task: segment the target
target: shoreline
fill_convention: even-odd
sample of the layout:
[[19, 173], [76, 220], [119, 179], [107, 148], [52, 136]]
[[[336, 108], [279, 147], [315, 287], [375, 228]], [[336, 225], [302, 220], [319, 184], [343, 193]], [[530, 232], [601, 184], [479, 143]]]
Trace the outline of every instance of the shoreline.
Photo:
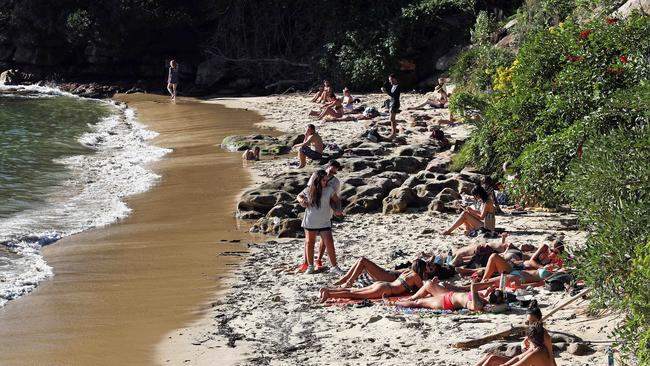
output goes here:
[[[450, 348], [450, 342], [475, 338], [519, 324], [523, 320], [522, 309], [505, 314], [484, 314], [468, 317], [467, 321], [461, 316], [422, 316], [401, 313], [380, 303], [360, 310], [352, 306], [323, 306], [318, 303], [318, 287], [331, 286], [334, 278], [326, 273], [309, 276], [287, 272], [302, 261], [302, 239], [273, 239], [260, 244], [251, 244], [251, 250], [232, 278], [231, 290], [222, 295], [203, 322], [184, 328], [173, 335], [174, 342], [162, 343], [159, 361], [171, 364], [207, 365], [226, 360], [233, 364], [273, 364], [280, 361], [291, 364], [365, 364], [403, 362], [419, 364], [440, 363], [458, 365], [474, 365], [488, 346], [465, 351]], [[448, 248], [487, 241], [482, 238], [472, 239], [458, 234], [443, 238], [437, 232], [452, 221], [455, 215], [410, 212], [385, 216], [380, 213], [348, 215], [343, 223], [335, 225], [334, 235], [339, 263], [346, 271], [357, 257], [364, 256], [383, 266], [389, 267], [409, 259], [390, 255], [398, 250], [411, 254], [424, 250], [442, 252]], [[578, 336], [595, 350], [584, 356], [576, 356], [566, 351], [568, 343], [560, 344], [556, 356], [557, 365], [596, 363], [605, 359], [605, 345], [609, 342], [607, 337], [618, 320], [615, 315], [605, 314], [598, 317], [586, 317], [583, 312], [588, 302], [581, 300], [554, 315], [547, 323], [548, 330]], [[511, 241], [517, 244], [528, 243], [537, 245], [548, 240], [549, 235], [563, 231], [569, 248], [582, 245], [586, 234], [565, 225], [573, 217], [570, 213], [531, 212], [523, 216], [497, 216], [497, 225], [506, 227], [511, 233]], [[286, 133], [301, 132], [310, 119], [305, 115], [312, 105], [301, 95], [249, 99], [242, 107], [255, 110], [266, 119], [259, 124]], [[357, 122], [315, 123], [324, 140], [344, 144], [357, 137], [368, 126], [362, 121]], [[277, 174], [287, 170], [286, 159], [262, 161], [253, 167], [266, 182]], [[538, 289], [537, 296], [544, 314], [569, 297], [564, 293], [547, 293]], [[460, 126], [442, 128], [448, 137], [463, 139], [469, 135], [468, 128]], [[406, 122], [408, 143], [420, 140], [423, 131]], [[399, 118], [409, 120], [408, 114], [428, 114], [444, 119], [446, 110], [430, 110], [399, 114]], [[405, 106], [417, 104], [421, 95], [403, 95]], [[374, 104], [382, 99], [379, 95], [363, 96]], [[315, 165], [308, 165], [308, 171], [315, 169]], [[344, 179], [348, 173], [343, 172], [339, 175]]]
[[225, 251], [240, 252], [246, 249], [240, 242], [252, 238], [234, 217], [233, 210], [238, 194], [250, 184], [252, 177], [241, 167], [240, 155], [222, 151], [216, 146], [224, 136], [237, 133], [254, 133], [258, 129], [252, 124], [260, 118], [251, 112], [245, 113], [182, 98], [173, 106], [165, 96], [130, 95], [123, 98], [138, 112], [139, 122], [161, 134], [152, 141], [157, 146], [174, 149], [171, 153], [149, 167], [163, 178], [147, 192], [126, 198], [126, 202], [133, 211], [129, 217], [106, 227], [94, 229], [62, 239], [59, 243], [45, 248], [44, 254], [57, 273], [52, 279], [44, 282], [30, 295], [12, 302], [0, 311], [0, 320], [4, 325], [0, 331], [4, 340], [0, 346], [1, 363], [11, 365], [40, 363], [112, 365], [116, 364], [149, 365], [153, 363], [153, 347], [165, 333], [201, 317], [210, 306], [210, 301], [219, 284], [214, 280], [238, 261], [238, 257], [217, 255]]

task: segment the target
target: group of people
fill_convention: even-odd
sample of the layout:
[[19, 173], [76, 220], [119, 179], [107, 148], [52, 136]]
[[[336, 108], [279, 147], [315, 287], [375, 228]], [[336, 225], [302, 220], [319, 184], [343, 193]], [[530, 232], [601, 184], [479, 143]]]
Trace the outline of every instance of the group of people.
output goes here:
[[[561, 256], [564, 246], [561, 236], [550, 244], [543, 243], [537, 248], [528, 244], [517, 246], [508, 242], [508, 233], [502, 233], [500, 243], [473, 244], [448, 253], [431, 254], [421, 253], [406, 266], [396, 270], [383, 268], [365, 257], [359, 258], [346, 273], [340, 269], [337, 262], [331, 222], [333, 216], [342, 215], [340, 193], [341, 184], [336, 175], [342, 166], [333, 159], [321, 170], [314, 172], [309, 180], [308, 185], [297, 197], [298, 203], [306, 209], [302, 223], [305, 233], [304, 260], [298, 271], [310, 274], [317, 273], [323, 269], [323, 255], [327, 252], [331, 265], [329, 272], [339, 276], [332, 286], [319, 289], [320, 302], [326, 302], [332, 299], [367, 300], [382, 300], [388, 305], [451, 311], [465, 309], [476, 311], [488, 310], [498, 312], [506, 310], [506, 288], [514, 289], [538, 284], [563, 267]], [[550, 339], [541, 322], [541, 313], [536, 306], [528, 315], [530, 326], [522, 347], [524, 353], [511, 359], [495, 355], [487, 355], [476, 365], [553, 365], [554, 361]], [[469, 232], [478, 229], [494, 230], [495, 204], [492, 199], [493, 194], [478, 184], [472, 192], [474, 199], [482, 206], [478, 210], [466, 208], [444, 234], [448, 234], [463, 224]], [[359, 288], [353, 287], [360, 276], [364, 273], [375, 282]], [[443, 281], [455, 277], [471, 278], [467, 285], [456, 285]], [[320, 247], [315, 260], [315, 242], [320, 235]]]

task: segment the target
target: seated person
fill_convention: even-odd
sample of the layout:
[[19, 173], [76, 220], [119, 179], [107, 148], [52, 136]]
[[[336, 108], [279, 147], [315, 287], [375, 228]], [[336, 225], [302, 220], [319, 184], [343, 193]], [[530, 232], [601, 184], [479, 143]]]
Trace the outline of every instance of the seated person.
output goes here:
[[437, 85], [433, 93], [427, 93], [427, 98], [425, 102], [419, 105], [414, 107], [408, 108], [408, 110], [424, 109], [424, 107], [429, 106], [433, 108], [444, 108], [447, 103], [448, 103], [449, 99], [448, 95], [442, 85]]
[[344, 113], [351, 113], [354, 109], [354, 99], [350, 92], [348, 88], [347, 87], [343, 89], [343, 98], [341, 102], [342, 104]]
[[322, 120], [327, 117], [336, 118], [342, 118], [344, 111], [344, 109], [341, 98], [334, 98], [334, 100], [326, 104], [322, 107], [322, 111], [318, 115], [318, 119]]
[[354, 299], [380, 299], [387, 296], [398, 296], [413, 293], [422, 286], [424, 278], [426, 278], [426, 262], [421, 259], [414, 261], [410, 269], [400, 274], [398, 278], [392, 281], [382, 281], [376, 282], [369, 286], [360, 289], [352, 288], [320, 288], [320, 301], [324, 302], [331, 298]]
[[[307, 128], [303, 142], [292, 146], [292, 149], [299, 148], [298, 156], [299, 160], [299, 164], [298, 169], [303, 168], [306, 164], [306, 158], [309, 158], [313, 160], [318, 160], [322, 159], [322, 155], [324, 146], [321, 136], [317, 133], [314, 124], [308, 124]], [[313, 149], [311, 148], [313, 145]]]
[[426, 308], [440, 310], [455, 310], [462, 309], [477, 310], [482, 310], [486, 304], [504, 304], [504, 295], [500, 290], [496, 290], [490, 285], [487, 291], [483, 295], [479, 293], [479, 289], [488, 286], [481, 284], [471, 284], [469, 292], [457, 292], [451, 291], [439, 283], [438, 279], [434, 278], [423, 285], [417, 293], [412, 296], [407, 300], [398, 300], [394, 304], [400, 306], [418, 308]]
[[492, 231], [495, 229], [495, 206], [485, 190], [479, 184], [470, 192], [476, 199], [481, 201], [481, 210], [478, 211], [468, 207], [463, 207], [463, 211], [453, 224], [441, 234], [444, 235], [450, 235], [456, 229], [462, 225], [464, 225], [466, 235], [468, 235], [473, 231], [482, 228]]
[[524, 366], [556, 366], [551, 340], [541, 321], [531, 322], [526, 332], [526, 336], [522, 343], [522, 353], [512, 358], [488, 354], [481, 359], [476, 365], [477, 366], [519, 365]]
[[260, 160], [260, 149], [257, 145], [252, 149], [247, 149], [242, 155], [242, 159], [248, 161], [255, 161]]
[[323, 85], [319, 87], [319, 90], [311, 100], [313, 102], [319, 103], [323, 103], [327, 102], [329, 98], [332, 93], [332, 88], [331, 84], [329, 80], [323, 80]]

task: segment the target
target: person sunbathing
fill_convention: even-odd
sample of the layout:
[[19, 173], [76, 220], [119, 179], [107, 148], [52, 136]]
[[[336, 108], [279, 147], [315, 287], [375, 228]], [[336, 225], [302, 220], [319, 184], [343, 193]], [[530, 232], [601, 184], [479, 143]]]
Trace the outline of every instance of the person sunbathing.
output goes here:
[[[512, 286], [517, 288], [523, 285], [538, 283], [551, 276], [556, 271], [554, 266], [552, 265], [537, 269], [514, 269], [511, 264], [501, 257], [495, 254], [493, 254], [488, 262], [481, 283], [498, 283], [500, 280], [500, 273], [506, 273], [506, 282]], [[496, 273], [496, 277], [491, 277]]]
[[341, 118], [344, 112], [343, 99], [338, 98], [334, 98], [334, 100], [328, 103], [323, 106], [322, 110], [318, 116], [318, 119], [322, 120], [327, 117], [336, 118]]
[[[487, 303], [498, 305], [503, 304], [504, 300], [503, 293], [499, 290], [495, 290], [493, 285], [488, 286], [484, 284], [470, 284], [470, 292], [457, 291], [453, 291], [440, 284], [436, 277], [423, 285], [418, 292], [406, 300], [398, 300], [393, 305], [415, 308], [426, 308], [438, 310], [451, 310], [466, 309], [479, 311], [483, 309]], [[487, 288], [485, 295], [481, 295], [478, 290], [483, 288]]]
[[394, 281], [382, 281], [376, 282], [369, 286], [360, 289], [352, 288], [320, 288], [320, 301], [324, 302], [331, 298], [336, 299], [380, 299], [387, 296], [398, 296], [413, 293], [422, 286], [424, 278], [426, 277], [426, 261], [419, 259], [414, 261], [410, 269], [402, 273]]
[[561, 267], [562, 265], [562, 261], [559, 255], [563, 253], [564, 249], [564, 242], [563, 244], [564, 235], [562, 234], [559, 238], [553, 241], [550, 245], [544, 244], [538, 248], [536, 252], [531, 256], [529, 260], [525, 261], [524, 264], [527, 268], [541, 268], [545, 266], [550, 264], [554, 264]]
[[481, 201], [482, 205], [481, 210], [478, 211], [468, 207], [463, 207], [463, 211], [453, 224], [446, 230], [441, 235], [450, 235], [456, 229], [462, 225], [466, 227], [465, 234], [468, 235], [473, 231], [482, 228], [492, 231], [495, 229], [495, 208], [493, 203], [484, 189], [480, 186], [477, 186], [470, 192], [476, 199]]
[[[495, 366], [505, 364], [511, 361], [515, 357], [509, 357], [487, 353], [483, 358], [481, 358], [475, 366]], [[532, 300], [526, 312], [526, 323], [531, 325], [542, 321], [542, 313], [538, 306], [537, 300]], [[552, 362], [549, 366], [557, 366], [554, 357], [552, 339], [549, 333], [544, 329], [544, 348]], [[531, 340], [527, 337], [525, 337], [521, 344], [522, 353], [525, 353], [531, 346]]]
[[[360, 257], [346, 274], [336, 281], [334, 284], [346, 288], [352, 287], [359, 277], [364, 271], [375, 281], [394, 282], [403, 273], [409, 270], [407, 269], [386, 270], [365, 257]], [[416, 259], [423, 259], [426, 263], [426, 277], [429, 278], [436, 276], [443, 279], [450, 278], [455, 274], [454, 268], [443, 266], [434, 262], [435, 257], [430, 257], [427, 259], [421, 257]]]
[[[487, 262], [487, 258], [494, 253], [503, 253], [508, 246], [506, 239], [508, 235], [507, 233], [503, 233], [501, 237], [502, 238], [501, 243], [493, 243], [473, 244], [460, 248], [453, 252], [453, 259], [451, 265], [456, 266], [460, 266], [474, 262], [483, 262], [479, 257], [485, 257], [485, 262]], [[481, 267], [486, 265], [484, 263]]]
[[427, 98], [425, 102], [417, 106], [408, 108], [408, 110], [412, 110], [423, 109], [428, 106], [435, 108], [445, 108], [446, 104], [448, 103], [449, 99], [448, 95], [445, 90], [441, 85], [437, 85], [433, 93], [427, 94]]
[[527, 327], [526, 337], [522, 343], [522, 348], [523, 352], [519, 355], [512, 358], [490, 355], [490, 357], [485, 357], [476, 365], [479, 366], [515, 365], [520, 366], [554, 366], [556, 365], [552, 348], [552, 344], [550, 344], [550, 349], [545, 337], [548, 335], [541, 322], [534, 322]]

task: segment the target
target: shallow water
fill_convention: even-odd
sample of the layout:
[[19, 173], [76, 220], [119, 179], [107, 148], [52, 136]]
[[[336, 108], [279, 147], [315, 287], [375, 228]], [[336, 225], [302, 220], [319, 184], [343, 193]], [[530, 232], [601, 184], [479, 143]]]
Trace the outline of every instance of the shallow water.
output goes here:
[[41, 251], [43, 246], [57, 241], [63, 237], [94, 227], [106, 225], [128, 215], [129, 209], [123, 201], [126, 196], [144, 191], [156, 181], [157, 175], [144, 169], [143, 165], [164, 155], [166, 150], [149, 145], [146, 141], [156, 136], [135, 122], [132, 111], [113, 102], [83, 99], [51, 89], [35, 87], [12, 89], [8, 92], [6, 87], [0, 87], [0, 306], [31, 291], [44, 279], [53, 275], [52, 269], [43, 258]]

